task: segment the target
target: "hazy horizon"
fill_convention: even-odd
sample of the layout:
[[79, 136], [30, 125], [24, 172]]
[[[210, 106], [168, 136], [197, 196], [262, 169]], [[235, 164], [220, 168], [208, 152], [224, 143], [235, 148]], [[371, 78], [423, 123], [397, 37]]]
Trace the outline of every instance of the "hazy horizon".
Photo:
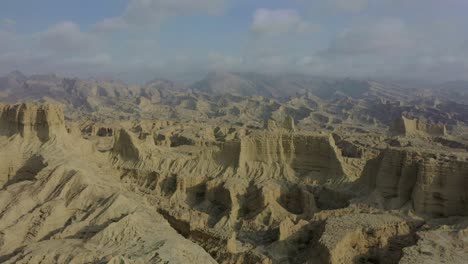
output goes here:
[[36, 76], [54, 75], [58, 78], [67, 78], [72, 79], [77, 78], [83, 80], [110, 81], [117, 82], [122, 82], [126, 85], [130, 85], [143, 86], [156, 80], [166, 80], [182, 86], [191, 86], [201, 81], [205, 81], [213, 74], [224, 74], [235, 75], [241, 79], [252, 74], [261, 76], [267, 78], [272, 78], [280, 80], [285, 77], [289, 77], [292, 82], [295, 77], [310, 79], [318, 78], [330, 81], [346, 80], [347, 79], [361, 81], [372, 81], [389, 84], [398, 85], [404, 88], [409, 89], [417, 87], [420, 88], [443, 88], [446, 84], [451, 83], [462, 82], [463, 85], [468, 84], [468, 79], [463, 79], [441, 80], [400, 78], [380, 78], [349, 76], [337, 76], [313, 74], [289, 72], [275, 73], [248, 71], [212, 71], [195, 74], [185, 74], [174, 76], [176, 78], [169, 78], [170, 76], [153, 75], [146, 78], [126, 79], [121, 76], [115, 75], [97, 75], [81, 76], [74, 74], [51, 72], [34, 72], [30, 73], [21, 71], [16, 69], [4, 74], [0, 74], [0, 78], [19, 72], [29, 78]]
[[213, 71], [274, 73], [299, 73], [308, 75], [403, 80], [425, 80], [439, 82], [450, 80], [465, 80], [468, 69], [468, 18], [464, 15], [468, 9], [468, 2], [460, 0], [437, 1], [433, 0], [396, 1], [384, 0], [334, 0], [330, 1], [280, 0], [267, 1], [229, 0], [111, 0], [93, 1], [89, 0], [69, 2], [54, 0], [35, 1], [19, 0], [5, 0], [0, 5], [0, 74], [4, 75], [16, 69], [27, 74], [52, 72], [67, 76], [86, 77], [104, 77], [118, 79], [131, 83], [146, 81], [159, 77], [179, 81], [196, 80]]

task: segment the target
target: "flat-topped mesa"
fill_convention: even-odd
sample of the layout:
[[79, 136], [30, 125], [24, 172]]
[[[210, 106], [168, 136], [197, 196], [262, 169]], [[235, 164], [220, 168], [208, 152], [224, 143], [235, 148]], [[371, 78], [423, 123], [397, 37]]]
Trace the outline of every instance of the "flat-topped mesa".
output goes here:
[[395, 135], [414, 136], [443, 136], [447, 135], [446, 125], [440, 124], [434, 124], [428, 123], [418, 119], [411, 119], [401, 116], [402, 117], [395, 119], [390, 129], [391, 134]]
[[62, 135], [66, 133], [63, 110], [60, 106], [52, 104], [21, 103], [12, 105], [8, 104], [0, 104], [0, 135], [7, 136], [9, 137], [18, 134], [24, 138], [37, 138], [41, 141], [44, 142], [58, 135]]

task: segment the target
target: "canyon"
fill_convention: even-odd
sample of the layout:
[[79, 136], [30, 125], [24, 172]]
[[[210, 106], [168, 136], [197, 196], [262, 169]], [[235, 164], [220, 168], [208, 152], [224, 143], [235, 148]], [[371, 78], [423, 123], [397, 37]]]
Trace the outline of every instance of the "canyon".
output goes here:
[[347, 80], [327, 81], [283, 78], [279, 83], [290, 90], [267, 85], [268, 76], [259, 84], [249, 75], [212, 75], [188, 88], [165, 80], [156, 80], [139, 87], [118, 82], [73, 79], [54, 76], [26, 76], [15, 73], [0, 79], [1, 100], [0, 113], [0, 263], [334, 263], [465, 263], [468, 256], [468, 107], [464, 102], [453, 102], [431, 90], [427, 97], [421, 98], [418, 91], [404, 93], [383, 83]]

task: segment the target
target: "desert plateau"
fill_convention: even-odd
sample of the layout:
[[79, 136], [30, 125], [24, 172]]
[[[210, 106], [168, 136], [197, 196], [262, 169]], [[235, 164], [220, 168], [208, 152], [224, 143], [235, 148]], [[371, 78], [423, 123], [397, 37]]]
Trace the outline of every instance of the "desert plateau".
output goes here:
[[0, 264], [468, 264], [468, 0], [53, 0], [0, 0]]
[[232, 73], [214, 73], [190, 86], [179, 86], [168, 80], [155, 80], [141, 86], [130, 86], [120, 82], [59, 77], [55, 75], [25, 75], [14, 71], [0, 79], [3, 103], [0, 107], [0, 263], [380, 263], [466, 263], [468, 256], [468, 139], [467, 128], [468, 110], [466, 98], [457, 94], [457, 90], [442, 94], [430, 89], [409, 89], [371, 81], [344, 79], [319, 79], [306, 77]]

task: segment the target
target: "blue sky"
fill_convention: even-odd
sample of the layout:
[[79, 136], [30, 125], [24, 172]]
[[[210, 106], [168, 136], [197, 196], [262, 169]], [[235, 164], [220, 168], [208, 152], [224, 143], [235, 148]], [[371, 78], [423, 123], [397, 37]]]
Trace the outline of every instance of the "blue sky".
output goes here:
[[174, 79], [200, 75], [213, 71], [295, 72], [310, 74], [362, 77], [369, 78], [433, 79], [437, 80], [466, 79], [468, 67], [468, 25], [468, 1], [462, 0], [288, 0], [84, 0], [77, 1], [48, 0], [3, 0], [0, 4], [0, 75], [16, 69], [29, 73], [53, 72], [81, 77], [102, 76], [116, 77], [131, 81], [143, 81], [156, 77], [165, 77]]

